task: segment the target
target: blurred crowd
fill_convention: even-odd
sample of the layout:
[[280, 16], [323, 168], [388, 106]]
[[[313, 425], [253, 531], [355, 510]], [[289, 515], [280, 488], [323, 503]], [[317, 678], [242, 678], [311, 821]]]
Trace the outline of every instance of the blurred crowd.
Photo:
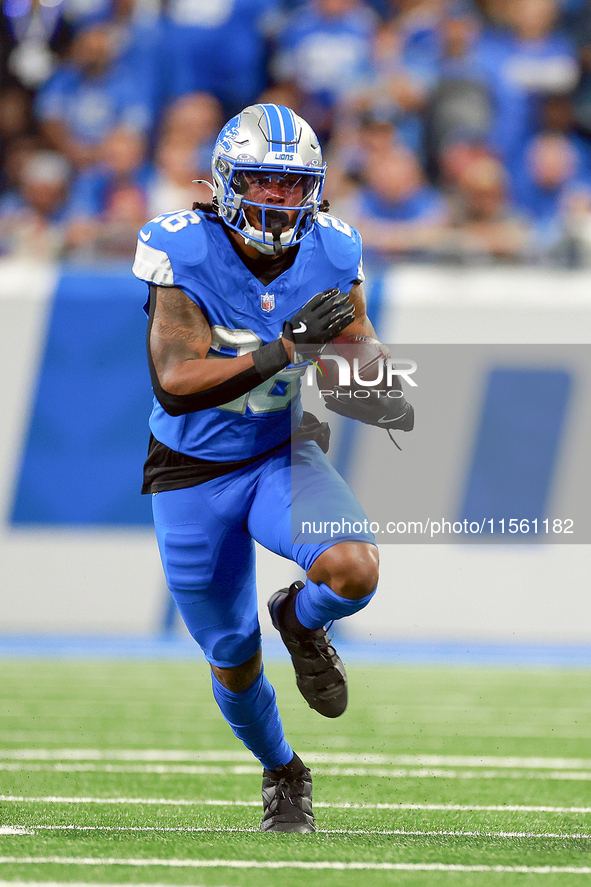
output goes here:
[[507, 263], [591, 267], [591, 3], [587, 0], [2, 0], [0, 31], [0, 254], [79, 261], [126, 260], [133, 255], [138, 229], [148, 218], [210, 198], [210, 189], [191, 180], [210, 178], [209, 164], [215, 136], [225, 121], [247, 104], [265, 100], [288, 105], [307, 119], [319, 134], [329, 166], [325, 191], [332, 213], [357, 226], [363, 235], [366, 255], [375, 260], [433, 261], [460, 264]]

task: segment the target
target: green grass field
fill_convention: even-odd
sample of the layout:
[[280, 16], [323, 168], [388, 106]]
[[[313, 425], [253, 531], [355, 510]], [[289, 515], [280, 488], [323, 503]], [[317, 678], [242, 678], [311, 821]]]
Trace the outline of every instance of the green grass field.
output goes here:
[[266, 670], [276, 687], [285, 728], [292, 745], [312, 768], [318, 833], [311, 835], [263, 835], [259, 832], [261, 768], [230, 733], [211, 697], [208, 672], [200, 661], [78, 661], [0, 660], [0, 882], [114, 884], [119, 883], [245, 887], [428, 885], [499, 885], [588, 885], [591, 877], [591, 671], [372, 666], [349, 665], [350, 707], [341, 719], [329, 722], [308, 709], [296, 690], [291, 666], [271, 662]]

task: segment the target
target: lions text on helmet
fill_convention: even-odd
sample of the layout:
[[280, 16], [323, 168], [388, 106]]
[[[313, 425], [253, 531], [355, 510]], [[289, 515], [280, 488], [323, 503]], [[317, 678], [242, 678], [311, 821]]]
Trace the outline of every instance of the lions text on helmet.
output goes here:
[[317, 137], [309, 124], [288, 108], [272, 104], [259, 104], [248, 107], [227, 123], [218, 136], [212, 158], [213, 189], [219, 212], [225, 224], [244, 238], [245, 243], [264, 254], [279, 255], [283, 250], [299, 243], [312, 229], [319, 210], [326, 169]]

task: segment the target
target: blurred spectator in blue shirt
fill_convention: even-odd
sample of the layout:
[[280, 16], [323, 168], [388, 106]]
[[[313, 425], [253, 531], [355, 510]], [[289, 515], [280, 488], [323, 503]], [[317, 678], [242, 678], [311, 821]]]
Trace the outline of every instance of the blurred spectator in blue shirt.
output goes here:
[[71, 168], [65, 158], [56, 152], [37, 150], [26, 156], [18, 170], [17, 189], [7, 191], [0, 200], [0, 253], [25, 256], [34, 260], [51, 260], [57, 258], [63, 250], [66, 213], [66, 201], [70, 182]]
[[580, 187], [586, 187], [587, 183], [582, 175], [577, 154], [567, 136], [560, 134], [544, 132], [534, 136], [527, 148], [521, 173], [513, 182], [513, 193], [520, 206], [527, 210], [534, 219], [541, 222], [555, 217], [560, 210], [560, 206], [565, 194]]
[[327, 199], [337, 205], [343, 202], [355, 187], [363, 183], [365, 169], [370, 157], [376, 157], [382, 154], [387, 155], [390, 150], [401, 143], [395, 123], [395, 116], [387, 111], [383, 112], [378, 107], [355, 114], [340, 114], [333, 132], [327, 157], [328, 165], [324, 194]]
[[[138, 93], [149, 105], [154, 116], [159, 111], [163, 98], [164, 73], [167, 62], [162, 24], [161, 0], [57, 0], [57, 6], [72, 35], [95, 25], [110, 23], [113, 27], [113, 38], [117, 48], [117, 57], [120, 68], [129, 71], [135, 80]], [[46, 3], [51, 0], [42, 0]]]
[[197, 91], [210, 92], [224, 105], [224, 117], [238, 113], [245, 106], [254, 102], [266, 84], [267, 20], [279, 5], [279, 0], [170, 0], [167, 6], [165, 35], [166, 47], [166, 93], [169, 98]]
[[514, 197], [518, 206], [530, 218], [533, 228], [532, 257], [539, 259], [548, 258], [569, 263], [569, 257], [564, 255], [569, 249], [571, 209], [575, 204], [577, 195], [583, 195], [586, 200], [591, 193], [591, 181], [581, 178], [577, 155], [573, 147], [564, 135], [543, 132], [533, 138], [525, 154], [525, 164], [523, 172], [513, 184]]
[[272, 65], [273, 73], [278, 82], [291, 82], [302, 97], [301, 112], [324, 142], [330, 137], [335, 106], [367, 80], [372, 71], [372, 47], [378, 24], [377, 15], [361, 0], [311, 0], [292, 18], [287, 21], [278, 40], [278, 49]]
[[209, 170], [215, 141], [223, 123], [223, 113], [220, 103], [214, 95], [204, 92], [185, 94], [169, 104], [163, 113], [159, 136], [160, 140], [164, 139], [187, 145], [194, 153], [195, 166], [199, 171]]
[[122, 126], [144, 133], [148, 133], [152, 125], [151, 110], [130, 71], [122, 69], [117, 63], [117, 42], [113, 26], [105, 23], [92, 26], [76, 35], [71, 47], [70, 63], [61, 67], [36, 97], [35, 112], [45, 137], [52, 146], [63, 152], [74, 165], [80, 168], [96, 162], [99, 158], [101, 144], [112, 130]]
[[528, 253], [529, 228], [526, 218], [511, 202], [506, 171], [499, 160], [481, 153], [481, 157], [474, 155], [454, 171], [454, 189], [449, 193], [450, 233], [444, 253], [446, 258], [462, 263], [489, 263], [493, 261], [523, 261]]
[[[148, 217], [154, 217], [162, 213], [182, 209], [191, 209], [193, 202], [199, 200], [205, 202], [211, 201], [212, 192], [207, 186], [193, 184], [194, 179], [201, 177], [195, 163], [195, 153], [191, 145], [173, 138], [164, 137], [158, 146], [155, 159], [155, 167], [149, 183], [147, 193]], [[210, 180], [210, 173], [206, 176]]]
[[415, 155], [404, 146], [393, 146], [387, 153], [378, 152], [368, 158], [364, 172], [364, 184], [350, 201], [346, 218], [358, 228], [363, 237], [365, 254], [370, 258], [425, 258], [438, 252], [441, 240], [447, 228], [448, 213], [445, 201], [438, 191], [426, 183], [419, 163]]
[[146, 158], [146, 138], [139, 133], [123, 128], [118, 128], [109, 134], [100, 147], [101, 159], [99, 163], [82, 171], [73, 184], [68, 205], [68, 215], [70, 223], [70, 242], [79, 246], [93, 239], [101, 223], [101, 218], [108, 210], [113, 194], [124, 186], [137, 187], [144, 194], [150, 175], [151, 167]]
[[451, 194], [460, 186], [460, 181], [466, 169], [478, 161], [489, 159], [498, 159], [487, 140], [476, 134], [454, 132], [441, 144], [437, 160], [437, 184], [447, 196]]
[[[146, 219], [146, 195], [148, 182], [151, 174], [151, 166], [146, 159], [146, 139], [141, 133], [119, 127], [109, 134], [100, 147], [100, 162], [94, 166], [83, 170], [74, 182], [68, 204], [68, 221], [67, 248], [70, 254], [80, 258], [93, 259], [102, 254], [114, 254], [112, 243], [117, 243], [116, 252], [133, 250], [137, 237], [137, 229]], [[129, 227], [125, 228], [117, 215], [123, 203], [123, 195], [128, 206], [134, 205], [138, 207], [138, 214], [132, 214]], [[117, 237], [113, 236], [112, 225], [114, 218], [118, 218]]]
[[410, 69], [415, 70], [419, 74], [425, 67], [429, 68], [438, 54], [439, 42], [439, 33], [441, 18], [448, 0], [390, 0], [390, 5], [392, 12], [392, 18], [385, 32], [395, 33], [397, 39], [400, 43], [399, 49], [403, 63]]

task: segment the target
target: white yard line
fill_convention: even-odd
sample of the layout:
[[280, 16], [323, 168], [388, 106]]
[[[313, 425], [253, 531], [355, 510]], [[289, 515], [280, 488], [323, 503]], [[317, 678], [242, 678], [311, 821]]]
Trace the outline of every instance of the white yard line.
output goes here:
[[[34, 881], [12, 880], [8, 881], [0, 879], [0, 887], [122, 887], [121, 882], [115, 883], [103, 883], [83, 881], [69, 881], [65, 882], [47, 881]], [[174, 885], [167, 884], [143, 883], [134, 883], [132, 887], [174, 887]], [[191, 887], [202, 887], [202, 885], [192, 884]]]
[[[582, 727], [577, 730], [563, 730], [553, 722], [532, 728], [531, 724], [504, 728], [495, 723], [494, 729], [481, 724], [476, 725], [471, 721], [465, 724], [454, 721], [453, 717], [433, 727], [440, 736], [458, 738], [498, 739], [503, 738], [539, 738], [546, 739], [550, 733], [554, 739], [571, 740], [591, 739], [591, 731]], [[1, 742], [22, 742], [28, 745], [36, 739], [40, 743], [58, 743], [75, 742], [79, 737], [79, 731], [75, 730], [77, 722], [72, 718], [72, 723], [57, 730], [0, 731]], [[153, 724], [153, 719], [136, 729], [127, 723], [122, 723], [120, 730], [108, 729], [106, 737], [114, 736], [113, 741], [119, 743], [125, 742], [129, 748], [139, 746], [150, 737], [150, 741], [155, 744], [161, 741], [165, 743], [170, 738], [170, 731], [164, 727]], [[399, 721], [382, 721], [375, 730], [390, 738], [416, 736], [416, 719], [405, 728]], [[195, 728], [188, 723], [175, 726], [175, 733], [186, 738], [186, 742], [193, 742], [195, 735]], [[219, 724], [219, 711], [217, 717], [205, 718], [209, 722]], [[574, 725], [572, 718], [568, 726]]]
[[[261, 800], [185, 799], [155, 798], [95, 797], [73, 797], [51, 796], [39, 797], [0, 795], [0, 801], [22, 803], [125, 805], [178, 806], [247, 807], [260, 807]], [[436, 811], [526, 812], [569, 813], [591, 813], [591, 807], [574, 807], [515, 805], [472, 805], [450, 804], [383, 803], [315, 802], [315, 809], [403, 810]]]
[[[451, 767], [478, 767], [548, 769], [554, 770], [563, 769], [591, 770], [591, 759], [577, 758], [514, 757], [500, 756], [416, 755], [389, 755], [370, 753], [333, 753], [309, 751], [304, 754], [307, 762], [315, 764], [363, 765], [390, 765], [428, 767], [446, 766]], [[154, 762], [192, 762], [229, 763], [252, 762], [252, 755], [246, 751], [227, 751], [205, 750], [201, 751], [142, 749], [35, 749], [10, 749], [0, 750], [0, 760], [11, 761], [105, 761]]]
[[82, 772], [115, 773], [173, 774], [196, 775], [249, 775], [262, 773], [262, 767], [256, 763], [220, 766], [206, 764], [202, 765], [145, 765], [93, 764], [70, 764], [66, 763], [40, 764], [0, 762], [0, 771], [17, 772], [21, 771], [32, 772], [60, 772], [69, 773]]
[[5, 826], [0, 826], [0, 835], [32, 835], [35, 833], [31, 829], [23, 827]]
[[[591, 771], [562, 770], [552, 771], [533, 771], [498, 769], [494, 770], [431, 769], [425, 768], [418, 769], [408, 768], [385, 769], [374, 767], [349, 767], [341, 765], [329, 766], [321, 763], [314, 766], [315, 773], [344, 777], [364, 777], [369, 776], [378, 778], [401, 779], [409, 778], [418, 779], [488, 779], [587, 781], [591, 781]], [[219, 766], [208, 764], [199, 765], [135, 764], [53, 763], [37, 764], [26, 762], [0, 762], [0, 771], [55, 772], [68, 772], [135, 773], [169, 775], [180, 774], [197, 776], [202, 775], [256, 775], [261, 773], [260, 765], [252, 764]], [[305, 760], [310, 761], [309, 755]]]
[[586, 875], [591, 874], [591, 866], [514, 866], [492, 865], [467, 865], [436, 863], [387, 863], [319, 861], [315, 862], [279, 860], [270, 861], [214, 859], [201, 860], [193, 859], [151, 859], [100, 857], [62, 857], [58, 856], [36, 857], [19, 857], [5, 856], [0, 858], [0, 864], [20, 865], [25, 864], [55, 864], [89, 866], [109, 866], [193, 868], [267, 869], [342, 870], [395, 871], [491, 872], [538, 874], [575, 874]]
[[[380, 829], [317, 829], [316, 834], [359, 836], [435, 837], [468, 837], [504, 839], [555, 839], [562, 840], [569, 839], [586, 840], [591, 839], [591, 833], [549, 832], [544, 833], [534, 832], [480, 831], [452, 830]], [[33, 835], [38, 831], [110, 832], [155, 833], [260, 833], [260, 828], [230, 827], [204, 827], [184, 826], [172, 827], [146, 826], [87, 826], [65, 825], [34, 825], [27, 827], [13, 827], [5, 834], [24, 835]]]

